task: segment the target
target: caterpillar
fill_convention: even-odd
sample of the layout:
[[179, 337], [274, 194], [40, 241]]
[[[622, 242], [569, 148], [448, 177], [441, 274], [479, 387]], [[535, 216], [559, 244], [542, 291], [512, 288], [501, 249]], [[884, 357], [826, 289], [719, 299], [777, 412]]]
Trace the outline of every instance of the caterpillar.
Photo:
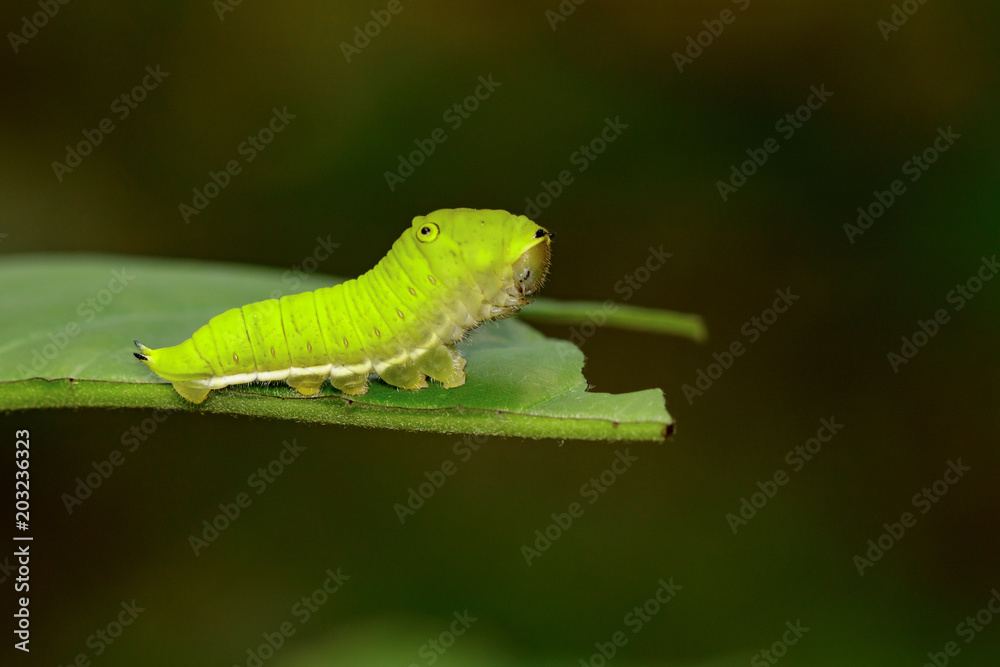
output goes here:
[[151, 349], [135, 340], [140, 352], [133, 355], [159, 376], [171, 382], [181, 397], [197, 405], [205, 400], [211, 390], [257, 381], [283, 381], [304, 396], [314, 395], [326, 380], [346, 395], [362, 395], [368, 391], [369, 375], [373, 372], [389, 385], [412, 390], [428, 387], [428, 377], [451, 389], [465, 384], [465, 361], [454, 345], [482, 322], [515, 314], [542, 285], [548, 272], [552, 234], [527, 218], [503, 211], [458, 208], [438, 210], [416, 218], [376, 266], [361, 276], [338, 285], [230, 309], [214, 317], [187, 340], [170, 348]]

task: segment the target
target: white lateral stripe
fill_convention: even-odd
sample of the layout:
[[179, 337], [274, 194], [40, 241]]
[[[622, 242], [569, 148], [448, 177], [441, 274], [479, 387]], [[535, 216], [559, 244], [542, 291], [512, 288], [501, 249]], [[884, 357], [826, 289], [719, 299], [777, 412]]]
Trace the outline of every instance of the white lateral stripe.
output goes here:
[[[348, 366], [337, 366], [333, 364], [309, 367], [292, 367], [281, 370], [218, 376], [187, 381], [183, 383], [194, 388], [221, 389], [227, 386], [250, 383], [256, 381], [268, 382], [273, 381], [281, 381], [321, 377], [326, 378], [341, 378], [360, 375], [367, 376], [372, 370], [373, 365], [370, 361], [366, 363]], [[380, 364], [384, 368], [388, 364]]]
[[240, 384], [252, 382], [257, 379], [257, 373], [245, 373], [228, 376], [218, 376], [207, 379], [207, 388], [212, 389], [218, 389], [235, 384]]
[[369, 360], [361, 364], [352, 365], [348, 365], [344, 367], [353, 374], [358, 375], [366, 375], [371, 372], [372, 368], [372, 364]]
[[291, 370], [290, 368], [281, 370], [265, 372], [258, 372], [256, 379], [260, 381], [279, 381], [284, 380], [289, 377]]
[[291, 367], [289, 374], [289, 379], [296, 379], [300, 377], [304, 377], [321, 376], [328, 377], [332, 368], [332, 364], [325, 364], [327, 365], [308, 367]]
[[389, 359], [380, 361], [375, 365], [377, 370], [379, 363], [382, 365], [397, 365], [405, 362], [410, 360], [411, 356], [405, 351]]

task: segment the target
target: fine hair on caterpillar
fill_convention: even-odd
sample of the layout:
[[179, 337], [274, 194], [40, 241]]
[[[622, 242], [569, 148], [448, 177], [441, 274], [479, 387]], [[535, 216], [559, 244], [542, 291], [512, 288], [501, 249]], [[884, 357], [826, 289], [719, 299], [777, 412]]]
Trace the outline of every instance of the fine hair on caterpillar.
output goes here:
[[312, 396], [327, 379], [344, 395], [366, 394], [372, 371], [392, 386], [412, 390], [428, 387], [428, 377], [449, 389], [464, 384], [466, 362], [454, 345], [481, 323], [515, 314], [542, 285], [548, 272], [552, 234], [525, 217], [498, 210], [458, 208], [438, 210], [416, 218], [377, 265], [359, 277], [331, 287], [253, 303], [218, 314], [185, 341], [172, 347], [152, 349], [136, 341], [135, 357], [168, 382], [188, 401], [201, 404], [213, 389], [259, 381], [283, 381], [304, 396]]

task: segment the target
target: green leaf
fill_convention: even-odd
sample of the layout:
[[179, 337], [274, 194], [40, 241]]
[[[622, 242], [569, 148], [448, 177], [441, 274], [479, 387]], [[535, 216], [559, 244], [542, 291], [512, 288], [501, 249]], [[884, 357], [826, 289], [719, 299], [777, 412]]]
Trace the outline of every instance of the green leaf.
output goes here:
[[255, 301], [314, 289], [340, 281], [319, 275], [300, 282], [279, 270], [239, 265], [121, 256], [61, 255], [25, 255], [3, 259], [0, 277], [0, 410], [63, 407], [132, 407], [233, 414], [324, 423], [454, 433], [608, 440], [662, 440], [674, 427], [659, 388], [619, 395], [586, 392], [582, 352], [570, 342], [548, 338], [517, 320], [484, 324], [459, 346], [468, 361], [466, 385], [446, 391], [438, 384], [419, 391], [402, 391], [375, 380], [366, 396], [349, 398], [326, 384], [316, 396], [304, 398], [282, 383], [241, 385], [213, 392], [199, 407], [182, 400], [168, 383], [151, 373], [133, 357], [133, 339], [155, 348], [177, 344], [219, 312]]

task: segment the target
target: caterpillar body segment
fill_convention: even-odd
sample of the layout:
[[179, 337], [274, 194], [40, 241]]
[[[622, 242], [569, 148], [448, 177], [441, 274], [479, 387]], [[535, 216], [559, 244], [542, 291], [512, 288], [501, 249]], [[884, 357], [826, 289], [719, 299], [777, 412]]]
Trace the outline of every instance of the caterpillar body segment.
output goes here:
[[151, 349], [138, 342], [135, 356], [154, 372], [170, 382], [182, 397], [194, 403], [203, 403], [211, 390], [256, 381], [283, 381], [306, 397], [315, 394], [325, 380], [347, 395], [366, 393], [370, 373], [377, 373], [386, 383], [406, 390], [428, 387], [428, 377], [449, 389], [464, 384], [466, 362], [454, 346], [469, 331], [485, 321], [510, 315], [531, 301], [527, 298], [541, 287], [548, 269], [552, 234], [526, 218], [498, 210], [444, 209], [417, 217], [376, 266], [358, 278], [331, 287], [254, 303], [218, 314], [185, 341], [173, 347]]

